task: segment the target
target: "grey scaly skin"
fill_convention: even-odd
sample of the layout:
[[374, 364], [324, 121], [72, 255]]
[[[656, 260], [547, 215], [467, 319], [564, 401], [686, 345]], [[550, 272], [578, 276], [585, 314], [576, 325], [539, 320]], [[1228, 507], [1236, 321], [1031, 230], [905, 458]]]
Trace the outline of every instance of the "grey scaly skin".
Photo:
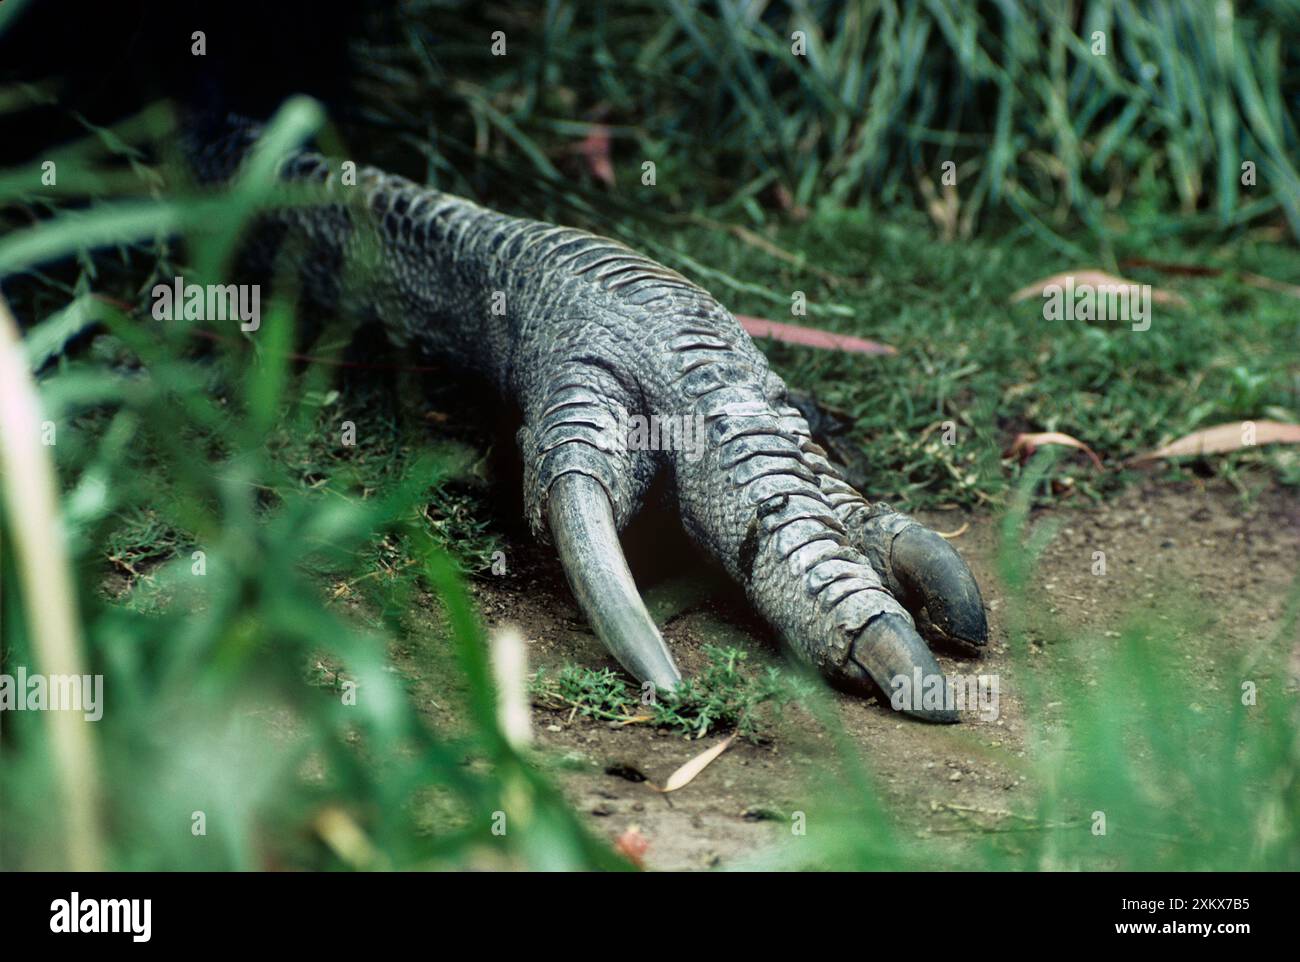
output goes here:
[[[570, 228], [512, 217], [370, 168], [359, 169], [354, 187], [341, 184], [338, 164], [305, 152], [282, 165], [282, 178], [319, 187], [321, 204], [280, 209], [267, 216], [307, 242], [310, 253], [304, 273], [306, 290], [379, 318], [397, 347], [471, 368], [519, 403], [524, 419], [518, 437], [525, 469], [525, 506], [532, 531], [555, 547], [578, 602], [601, 640], [632, 675], [668, 690], [680, 683], [680, 672], [643, 604], [624, 560], [617, 534], [639, 510], [652, 478], [667, 475], [684, 525], [691, 537], [742, 586], [753, 605], [793, 649], [835, 683], [853, 690], [891, 692], [895, 676], [942, 678], [942, 671], [915, 627], [914, 614], [928, 636], [972, 651], [986, 642], [987, 628], [979, 590], [967, 566], [942, 537], [884, 504], [871, 504], [842, 479], [812, 439], [806, 420], [787, 400], [785, 386], [730, 313], [696, 284], [618, 242]], [[703, 418], [703, 448], [646, 451], [626, 443], [627, 418], [635, 414]], [[256, 130], [242, 127], [228, 142], [206, 152], [208, 179], [229, 177]], [[366, 265], [362, 283], [338, 292], [339, 260]], [[954, 711], [915, 705], [908, 713], [930, 721], [956, 721]]]

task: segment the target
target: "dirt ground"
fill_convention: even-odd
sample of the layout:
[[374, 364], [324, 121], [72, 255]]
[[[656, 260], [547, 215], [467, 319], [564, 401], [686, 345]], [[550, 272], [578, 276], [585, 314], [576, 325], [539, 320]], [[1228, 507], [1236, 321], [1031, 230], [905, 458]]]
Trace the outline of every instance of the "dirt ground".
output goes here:
[[[1147, 481], [1102, 504], [1036, 513], [1030, 524], [1053, 524], [1057, 530], [1033, 575], [1029, 665], [1050, 665], [1072, 646], [1087, 646], [1091, 657], [1104, 657], [1127, 617], [1189, 601], [1204, 615], [1200, 630], [1183, 630], [1178, 642], [1194, 671], [1204, 662], [1207, 686], [1215, 686], [1210, 656], [1216, 648], [1245, 651], [1274, 637], [1300, 556], [1300, 510], [1292, 492], [1269, 488], [1249, 506], [1225, 483], [1168, 485]], [[687, 787], [666, 796], [627, 776], [637, 771], [656, 784], [721, 737], [694, 741], [639, 725], [617, 726], [556, 711], [535, 708], [536, 739], [563, 789], [597, 834], [613, 839], [634, 827], [648, 843], [644, 864], [655, 869], [701, 869], [744, 866], [791, 831], [789, 817], [808, 802], [820, 768], [834, 763], [829, 738], [807, 711], [789, 707], [760, 744], [738, 741]], [[970, 527], [954, 541], [981, 582], [992, 634], [986, 653], [979, 659], [939, 657], [946, 671], [1000, 676], [999, 717], [986, 720], [969, 711], [960, 725], [934, 726], [906, 720], [875, 701], [836, 695], [835, 709], [905, 831], [958, 839], [974, 827], [994, 825], [1029, 804], [1030, 772], [1023, 763], [1026, 722], [1017, 662], [1008, 651], [1005, 590], [997, 571], [998, 524], [995, 517], [951, 512], [920, 516], [939, 531]], [[772, 634], [747, 611], [743, 600], [676, 539], [663, 540], [658, 525], [629, 533], [629, 556], [650, 608], [685, 674], [705, 663], [701, 647], [709, 642], [749, 646], [756, 664], [780, 662]], [[488, 626], [519, 625], [529, 645], [530, 667], [580, 664], [615, 667], [577, 611], [557, 564], [546, 552], [522, 539], [508, 544], [509, 574], [476, 582], [473, 589]], [[396, 653], [399, 665], [426, 698], [435, 721], [449, 722], [429, 665], [432, 641], [415, 638]], [[1290, 638], [1289, 685], [1300, 683], [1300, 642]], [[1094, 574], [1097, 550], [1105, 553], [1106, 575]], [[1048, 700], [1044, 725], [1061, 702]]]

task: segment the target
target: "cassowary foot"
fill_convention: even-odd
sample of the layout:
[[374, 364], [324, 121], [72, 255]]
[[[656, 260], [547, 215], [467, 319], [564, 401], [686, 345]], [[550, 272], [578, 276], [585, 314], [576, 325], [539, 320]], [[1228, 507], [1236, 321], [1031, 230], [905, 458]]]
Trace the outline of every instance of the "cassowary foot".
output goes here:
[[[735, 318], [700, 286], [622, 244], [581, 231], [512, 217], [368, 167], [344, 183], [334, 162], [303, 152], [282, 163], [279, 176], [320, 190], [320, 205], [289, 204], [263, 215], [307, 243], [302, 289], [315, 301], [356, 307], [379, 320], [395, 346], [484, 375], [524, 413], [520, 439], [526, 512], [534, 533], [554, 544], [573, 591], [595, 632], [620, 664], [638, 679], [671, 691], [682, 678], [629, 573], [617, 534], [640, 509], [653, 480], [663, 477], [687, 534], [743, 588], [750, 602], [793, 650], [835, 684], [857, 691], [882, 691], [893, 706], [927, 722], [955, 722], [943, 673], [923, 638], [971, 652], [986, 642], [987, 625], [978, 587], [964, 561], [940, 536], [880, 503], [872, 504], [847, 483], [813, 439], [808, 422]], [[204, 181], [230, 178], [258, 134], [253, 126], [236, 126], [227, 141], [200, 148], [195, 159]], [[350, 261], [359, 267], [356, 286], [328, 266]], [[930, 691], [941, 685], [945, 698], [918, 703], [919, 682]], [[907, 689], [914, 701], [890, 698]]]

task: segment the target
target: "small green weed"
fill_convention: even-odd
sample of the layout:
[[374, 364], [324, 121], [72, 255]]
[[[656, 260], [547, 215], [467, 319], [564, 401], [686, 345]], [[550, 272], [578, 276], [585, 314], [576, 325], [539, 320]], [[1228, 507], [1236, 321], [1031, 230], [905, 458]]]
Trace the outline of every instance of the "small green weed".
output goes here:
[[698, 739], [712, 731], [733, 730], [750, 740], [762, 740], [766, 728], [760, 705], [779, 710], [799, 694], [801, 682], [771, 666], [760, 672], [746, 669], [747, 652], [734, 647], [707, 645], [704, 649], [710, 661], [704, 670], [685, 680], [675, 693], [643, 699], [638, 690], [616, 671], [569, 665], [552, 674], [543, 668], [536, 674], [532, 687], [534, 699], [541, 707], [570, 710], [574, 715], [629, 724], [642, 723], [670, 729]]

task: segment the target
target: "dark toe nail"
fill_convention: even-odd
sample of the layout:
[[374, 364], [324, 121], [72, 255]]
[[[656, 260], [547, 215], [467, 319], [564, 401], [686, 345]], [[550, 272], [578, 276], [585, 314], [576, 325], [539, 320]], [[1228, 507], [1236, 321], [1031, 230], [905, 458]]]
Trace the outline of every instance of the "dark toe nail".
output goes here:
[[907, 597], [903, 599], [908, 607], [925, 608], [929, 624], [925, 626], [941, 641], [966, 646], [982, 646], [987, 643], [988, 629], [983, 602], [975, 578], [956, 550], [938, 533], [917, 525], [901, 531], [892, 542], [891, 561], [895, 576]]
[[953, 704], [947, 679], [928, 647], [905, 616], [893, 613], [877, 615], [860, 633], [851, 648], [849, 667], [865, 673], [883, 692], [891, 707], [919, 720], [935, 723], [954, 723], [960, 720], [957, 712], [945, 706]]

